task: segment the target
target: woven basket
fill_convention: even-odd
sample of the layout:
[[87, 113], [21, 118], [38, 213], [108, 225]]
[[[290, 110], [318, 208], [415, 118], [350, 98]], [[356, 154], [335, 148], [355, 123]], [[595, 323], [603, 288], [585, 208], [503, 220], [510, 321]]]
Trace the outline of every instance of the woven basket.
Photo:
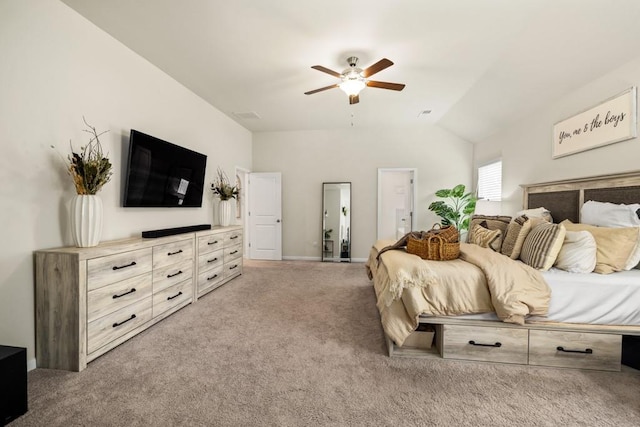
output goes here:
[[457, 259], [460, 253], [459, 232], [455, 227], [451, 226], [443, 228], [439, 227], [436, 229], [434, 224], [434, 228], [426, 232], [422, 233], [421, 238], [418, 238], [413, 235], [409, 235], [407, 243], [407, 252], [421, 257], [421, 259], [443, 261]]
[[426, 232], [426, 235], [436, 235], [440, 237], [447, 243], [452, 243], [459, 242], [459, 231], [455, 226], [451, 225], [443, 227], [437, 222], [430, 230]]

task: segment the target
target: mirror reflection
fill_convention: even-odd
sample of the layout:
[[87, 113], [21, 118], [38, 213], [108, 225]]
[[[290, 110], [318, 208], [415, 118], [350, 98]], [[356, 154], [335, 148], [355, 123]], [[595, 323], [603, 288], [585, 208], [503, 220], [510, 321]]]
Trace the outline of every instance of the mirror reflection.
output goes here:
[[336, 183], [323, 183], [322, 257], [322, 261], [333, 262], [350, 262], [350, 251], [351, 247], [350, 234], [351, 198], [351, 182], [338, 182]]

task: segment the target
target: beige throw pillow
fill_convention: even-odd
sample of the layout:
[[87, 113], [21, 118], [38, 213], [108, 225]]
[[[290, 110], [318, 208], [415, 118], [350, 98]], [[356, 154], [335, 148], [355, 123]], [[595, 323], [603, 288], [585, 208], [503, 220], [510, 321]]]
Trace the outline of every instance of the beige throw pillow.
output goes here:
[[[497, 215], [499, 216], [481, 215], [472, 215], [469, 226], [469, 230], [473, 230], [475, 226], [485, 222], [487, 223], [483, 226], [487, 229], [492, 230], [500, 230], [502, 237], [506, 235], [507, 228], [511, 220], [511, 216], [505, 216]], [[469, 243], [471, 243], [470, 238], [470, 232], [469, 235]]]
[[502, 234], [501, 230], [490, 230], [486, 228], [482, 224], [478, 224], [474, 226], [469, 235], [469, 243], [472, 243], [482, 247], [489, 248], [499, 253], [502, 242]]
[[555, 224], [544, 222], [533, 228], [526, 237], [521, 251], [520, 258], [524, 263], [536, 269], [545, 271], [552, 267], [562, 246], [566, 232], [565, 227], [561, 224]]
[[518, 259], [525, 239], [531, 229], [532, 221], [525, 215], [521, 215], [510, 222], [503, 240], [501, 248], [501, 253], [513, 259]]
[[589, 231], [595, 239], [597, 247], [596, 257], [597, 261], [594, 272], [602, 274], [607, 274], [628, 269], [628, 265], [635, 255], [635, 251], [640, 235], [640, 227], [626, 227], [620, 228], [600, 227], [584, 224], [574, 224], [570, 220], [566, 220], [561, 223], [565, 226], [568, 231]]

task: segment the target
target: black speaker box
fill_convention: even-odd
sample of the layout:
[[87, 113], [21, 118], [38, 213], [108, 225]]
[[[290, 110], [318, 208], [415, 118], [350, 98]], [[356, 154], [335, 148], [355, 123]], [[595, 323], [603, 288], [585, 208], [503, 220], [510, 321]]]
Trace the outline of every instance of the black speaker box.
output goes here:
[[0, 346], [0, 425], [5, 425], [27, 412], [27, 372], [26, 349], [18, 347]]
[[172, 235], [194, 232], [204, 230], [208, 230], [212, 228], [210, 224], [200, 224], [202, 225], [197, 225], [181, 227], [164, 229], [145, 231], [142, 232], [142, 238], [157, 238]]

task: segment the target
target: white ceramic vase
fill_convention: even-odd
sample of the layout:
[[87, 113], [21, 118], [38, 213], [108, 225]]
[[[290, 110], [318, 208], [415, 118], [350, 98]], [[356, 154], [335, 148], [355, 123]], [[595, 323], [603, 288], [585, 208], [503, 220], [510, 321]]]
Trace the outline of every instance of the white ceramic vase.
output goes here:
[[70, 216], [72, 236], [77, 247], [93, 247], [99, 244], [101, 236], [103, 221], [103, 205], [99, 196], [95, 195], [76, 195], [71, 202]]
[[232, 200], [221, 200], [219, 203], [219, 221], [221, 226], [226, 226], [230, 225], [231, 221], [231, 214]]

